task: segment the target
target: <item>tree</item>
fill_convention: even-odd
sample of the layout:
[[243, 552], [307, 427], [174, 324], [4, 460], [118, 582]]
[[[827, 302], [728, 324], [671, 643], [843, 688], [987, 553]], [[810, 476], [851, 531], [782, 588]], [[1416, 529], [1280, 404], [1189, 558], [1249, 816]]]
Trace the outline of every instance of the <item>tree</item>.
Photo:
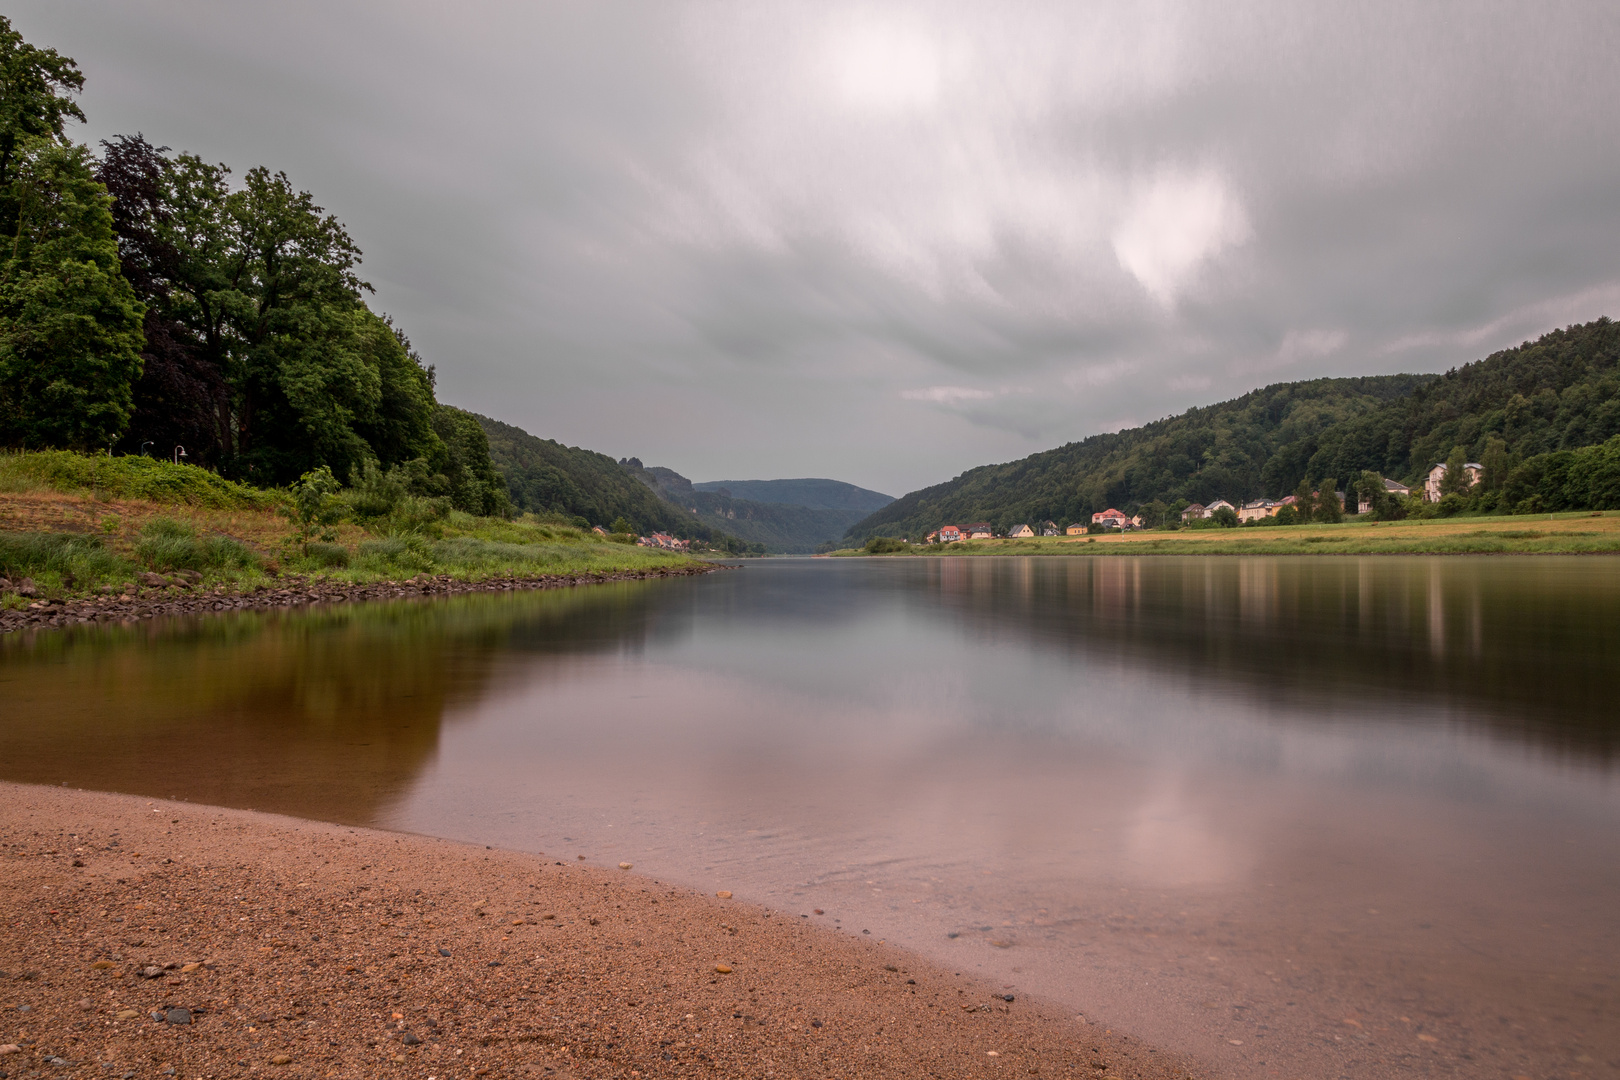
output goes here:
[[0, 251], [0, 441], [12, 445], [68, 447], [84, 450], [107, 447], [125, 429], [133, 409], [132, 384], [140, 376], [143, 308], [120, 273], [108, 194], [91, 175], [87, 150], [35, 138], [13, 146], [7, 192], [15, 208], [12, 233]]
[[1330, 476], [1322, 478], [1312, 511], [1312, 520], [1321, 523], [1341, 523], [1344, 517], [1344, 508], [1338, 497], [1337, 480]]
[[1223, 506], [1214, 511], [1208, 518], [1219, 527], [1227, 528], [1238, 527], [1239, 521], [1236, 513], [1231, 507]]
[[42, 49], [28, 44], [6, 16], [0, 15], [0, 229], [6, 238], [15, 234], [22, 196], [11, 188], [15, 170], [29, 153], [28, 144], [40, 142], [65, 144], [65, 122], [70, 119], [85, 122], [84, 114], [70, 95], [82, 90], [84, 79], [74, 61], [49, 48]]
[[1467, 452], [1466, 447], [1460, 445], [1453, 448], [1445, 464], [1445, 470], [1439, 485], [1442, 497], [1449, 494], [1465, 494], [1470, 485], [1469, 471], [1465, 468]]
[[1497, 491], [1503, 486], [1510, 470], [1510, 458], [1506, 442], [1499, 437], [1493, 436], [1488, 439], [1481, 461], [1483, 471], [1481, 479], [1482, 488], [1486, 491]]
[[1296, 501], [1294, 507], [1301, 523], [1305, 523], [1311, 520], [1315, 496], [1308, 479], [1302, 478], [1294, 492]]
[[627, 535], [635, 534], [635, 526], [626, 518], [622, 516], [615, 518], [609, 529], [612, 534]]
[[287, 514], [298, 527], [304, 555], [308, 553], [308, 545], [316, 527], [334, 523], [342, 511], [336, 496], [340, 485], [329, 469], [322, 466], [304, 474], [291, 488], [293, 503]]

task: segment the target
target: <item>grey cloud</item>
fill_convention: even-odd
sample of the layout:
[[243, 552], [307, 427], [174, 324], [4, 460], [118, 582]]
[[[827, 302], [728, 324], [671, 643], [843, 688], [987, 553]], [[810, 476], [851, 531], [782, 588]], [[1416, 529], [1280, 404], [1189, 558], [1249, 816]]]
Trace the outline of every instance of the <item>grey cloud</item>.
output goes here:
[[24, 34], [78, 58], [87, 74], [88, 139], [134, 131], [242, 169], [261, 163], [284, 169], [352, 227], [379, 298], [439, 369], [443, 396], [554, 438], [671, 465], [694, 477], [832, 475], [897, 494], [957, 472], [1290, 377], [1445, 368], [1560, 324], [1620, 311], [1620, 121], [1619, 16], [1605, 3], [1020, 5], [381, 3], [222, 5], [194, 0], [20, 0], [11, 10]]

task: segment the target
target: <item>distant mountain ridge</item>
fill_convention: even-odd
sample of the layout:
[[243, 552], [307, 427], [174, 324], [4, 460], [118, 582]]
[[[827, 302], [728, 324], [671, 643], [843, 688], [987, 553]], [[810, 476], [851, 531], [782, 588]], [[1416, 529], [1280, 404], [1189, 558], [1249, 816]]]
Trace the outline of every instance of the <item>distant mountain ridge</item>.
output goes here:
[[[680, 507], [704, 525], [752, 543], [763, 544], [768, 552], [792, 554], [812, 553], [821, 544], [835, 541], [852, 525], [871, 512], [866, 507], [876, 500], [880, 506], [892, 500], [887, 496], [838, 481], [820, 479], [765, 481], [711, 482], [697, 485], [669, 468], [643, 465], [636, 457], [622, 460], [619, 464], [670, 503]], [[823, 506], [735, 497], [739, 488], [756, 493], [817, 499]], [[856, 503], [854, 506], [827, 506], [827, 502]]]
[[1620, 433], [1620, 326], [1607, 319], [1569, 327], [1440, 375], [1407, 374], [1278, 383], [1231, 400], [1123, 431], [1097, 435], [1012, 462], [975, 468], [945, 483], [909, 493], [853, 525], [845, 538], [860, 541], [879, 535], [919, 537], [942, 524], [984, 520], [999, 528], [1044, 520], [1089, 521], [1090, 514], [1112, 507], [1128, 512], [1146, 503], [1280, 497], [1302, 482], [1346, 484], [1366, 469], [1411, 484], [1458, 445], [1476, 462], [1494, 447], [1507, 470], [1545, 453], [1596, 445]]
[[839, 481], [822, 478], [770, 480], [732, 480], [697, 482], [691, 485], [696, 491], [709, 492], [761, 503], [789, 504], [816, 509], [839, 510], [858, 510], [869, 515], [894, 501], [895, 497]]
[[714, 528], [666, 501], [610, 456], [537, 437], [516, 426], [471, 413], [488, 437], [490, 458], [504, 476], [511, 502], [522, 511], [561, 513], [604, 528], [623, 517], [639, 534], [662, 530], [683, 538], [714, 542], [723, 539], [727, 531]]

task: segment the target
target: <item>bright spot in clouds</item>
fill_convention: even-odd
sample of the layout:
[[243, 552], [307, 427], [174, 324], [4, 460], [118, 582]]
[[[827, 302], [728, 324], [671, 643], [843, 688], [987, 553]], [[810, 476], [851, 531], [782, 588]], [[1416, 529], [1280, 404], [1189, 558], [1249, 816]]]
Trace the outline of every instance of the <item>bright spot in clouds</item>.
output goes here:
[[1161, 304], [1169, 308], [1203, 263], [1250, 238], [1250, 229], [1244, 209], [1220, 177], [1211, 172], [1185, 173], [1168, 170], [1158, 173], [1136, 191], [1126, 207], [1125, 217], [1111, 239], [1118, 262]]
[[943, 54], [939, 43], [921, 27], [896, 18], [861, 12], [849, 15], [831, 32], [828, 49], [836, 89], [847, 103], [883, 111], [898, 111], [931, 106], [939, 96], [943, 75]]
[[906, 400], [921, 401], [944, 405], [954, 405], [969, 401], [990, 400], [998, 395], [993, 391], [956, 386], [934, 386], [925, 388], [908, 390], [901, 392], [901, 397]]

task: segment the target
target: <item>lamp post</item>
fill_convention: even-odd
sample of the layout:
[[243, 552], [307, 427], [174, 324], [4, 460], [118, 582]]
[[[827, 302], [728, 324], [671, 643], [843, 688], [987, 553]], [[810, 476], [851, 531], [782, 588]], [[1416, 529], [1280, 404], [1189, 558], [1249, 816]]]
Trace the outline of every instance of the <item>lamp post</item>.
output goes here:
[[147, 452], [147, 448], [154, 445], [152, 441], [148, 440], [141, 443], [139, 449], [140, 456], [149, 456]]
[[180, 459], [187, 456], [186, 452], [183, 446], [176, 445], [174, 453], [174, 463], [178, 465]]

